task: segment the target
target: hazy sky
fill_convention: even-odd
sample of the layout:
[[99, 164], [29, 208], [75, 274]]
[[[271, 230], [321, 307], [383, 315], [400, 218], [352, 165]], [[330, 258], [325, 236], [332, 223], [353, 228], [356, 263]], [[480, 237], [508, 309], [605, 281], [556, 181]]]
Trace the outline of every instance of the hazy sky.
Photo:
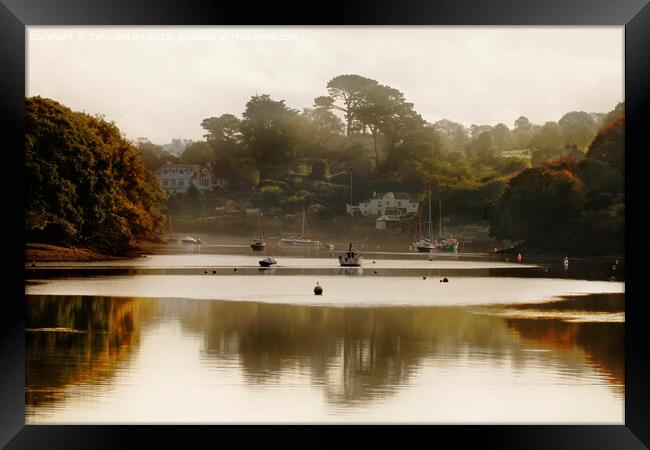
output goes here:
[[267, 94], [295, 109], [313, 106], [314, 97], [326, 94], [326, 83], [339, 74], [359, 74], [399, 89], [425, 119], [431, 122], [446, 118], [468, 125], [506, 123], [510, 128], [520, 114], [535, 122], [556, 121], [568, 111], [609, 112], [624, 96], [624, 27], [174, 27], [28, 27], [27, 94], [53, 98], [75, 110], [104, 114], [131, 138], [146, 137], [159, 144], [170, 142], [172, 137], [200, 139], [205, 131], [199, 126], [203, 118], [229, 113], [240, 116], [252, 94]]

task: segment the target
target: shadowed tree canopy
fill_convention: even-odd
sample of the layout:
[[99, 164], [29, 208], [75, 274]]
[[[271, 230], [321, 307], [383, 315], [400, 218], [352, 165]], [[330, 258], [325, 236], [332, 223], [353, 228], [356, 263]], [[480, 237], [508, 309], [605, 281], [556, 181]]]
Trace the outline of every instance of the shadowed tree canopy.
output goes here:
[[338, 76], [329, 81], [327, 85], [327, 89], [329, 96], [316, 97], [314, 104], [316, 108], [333, 109], [341, 111], [345, 114], [346, 122], [346, 134], [350, 137], [355, 126], [354, 122], [357, 121], [356, 128], [360, 128], [358, 113], [358, 108], [366, 97], [369, 89], [377, 85], [377, 81], [358, 75], [352, 75], [351, 74]]
[[188, 145], [180, 156], [178, 162], [182, 164], [190, 164], [213, 165], [215, 162], [215, 153], [212, 147], [206, 141], [197, 141]]
[[571, 229], [571, 220], [578, 215], [584, 204], [585, 199], [582, 182], [568, 170], [548, 167], [540, 167], [525, 170], [511, 180], [496, 203], [496, 208], [491, 215], [490, 220], [491, 234], [498, 239], [529, 240], [548, 246], [567, 243]]
[[212, 117], [204, 119], [201, 124], [202, 127], [209, 132], [204, 136], [209, 143], [217, 142], [234, 143], [239, 142], [240, 137], [240, 130], [241, 122], [238, 118], [231, 114], [224, 114], [217, 117]]
[[249, 157], [256, 161], [260, 169], [289, 161], [293, 154], [299, 127], [299, 112], [286, 106], [284, 100], [278, 101], [272, 100], [268, 94], [253, 96], [246, 105], [246, 109], [243, 115], [244, 119], [241, 124], [242, 141]]
[[80, 244], [111, 252], [120, 252], [132, 245], [136, 239], [154, 238], [161, 231], [164, 220], [158, 209], [158, 202], [165, 197], [152, 173], [146, 169], [139, 153], [114, 124], [100, 117], [72, 111], [54, 100], [38, 97], [26, 98], [26, 132], [25, 163], [26, 185], [25, 223], [27, 239], [70, 244]]
[[623, 116], [617, 118], [611, 123], [607, 125], [600, 131], [591, 144], [587, 156], [588, 158], [599, 160], [606, 163], [617, 170], [624, 175], [625, 166], [625, 118]]
[[178, 159], [177, 157], [168, 153], [163, 150], [162, 146], [154, 144], [146, 138], [139, 138], [136, 144], [136, 147], [144, 164], [147, 169], [154, 171], [167, 162], [176, 163]]
[[580, 149], [584, 151], [593, 139], [597, 129], [597, 125], [593, 118], [589, 113], [582, 111], [574, 111], [566, 114], [557, 122], [562, 131], [566, 144], [575, 145]]

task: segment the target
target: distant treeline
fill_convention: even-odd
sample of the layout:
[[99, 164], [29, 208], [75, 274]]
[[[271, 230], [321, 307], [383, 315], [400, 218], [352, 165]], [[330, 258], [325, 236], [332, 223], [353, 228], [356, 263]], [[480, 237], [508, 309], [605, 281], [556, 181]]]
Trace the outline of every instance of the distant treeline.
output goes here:
[[[348, 169], [354, 169], [354, 204], [371, 196], [373, 192], [406, 192], [423, 201], [428, 191], [443, 202], [443, 212], [449, 226], [489, 221], [492, 235], [497, 239], [532, 240], [547, 248], [572, 246], [594, 252], [619, 246], [623, 224], [623, 103], [607, 113], [569, 111], [556, 122], [535, 125], [522, 115], [509, 128], [508, 124], [466, 126], [446, 119], [429, 124], [399, 90], [360, 75], [339, 75], [323, 86], [327, 94], [316, 97], [311, 108], [297, 110], [265, 94], [253, 96], [245, 105], [241, 115], [227, 114], [205, 118], [200, 125], [206, 130], [205, 139], [191, 144], [177, 157], [143, 137], [133, 144], [125, 139], [115, 125], [39, 97], [27, 99], [27, 131], [26, 154], [27, 186], [26, 227], [29, 239], [75, 243], [122, 249], [141, 237], [153, 237], [163, 229], [163, 216], [201, 218], [237, 217], [245, 208], [261, 208], [265, 215], [284, 221], [306, 209], [310, 219], [343, 216], [348, 198]], [[187, 194], [165, 199], [152, 172], [167, 162], [210, 165], [215, 177], [227, 179], [227, 186], [206, 195], [191, 187]], [[505, 150], [520, 150], [505, 157]]]
[[[322, 217], [344, 214], [347, 195], [347, 169], [354, 169], [354, 203], [371, 196], [373, 192], [406, 192], [423, 200], [429, 189], [444, 202], [444, 214], [457, 224], [486, 220], [486, 205], [493, 203], [501, 194], [511, 178], [522, 171], [568, 155], [577, 160], [584, 157], [599, 130], [625, 113], [622, 102], [609, 112], [568, 111], [558, 121], [535, 124], [524, 116], [518, 117], [510, 127], [506, 124], [465, 126], [447, 119], [429, 124], [399, 90], [360, 75], [340, 75], [330, 80], [324, 88], [326, 95], [316, 97], [312, 106], [299, 111], [265, 94], [253, 96], [240, 115], [228, 113], [203, 119], [201, 125], [206, 131], [203, 141], [191, 143], [180, 156], [170, 155], [143, 137], [137, 144], [147, 167], [154, 169], [167, 162], [210, 164], [216, 176], [227, 179], [228, 187], [214, 195], [198, 198], [193, 192], [191, 203], [178, 196], [164, 206], [173, 214], [214, 215], [216, 211], [231, 209], [235, 205], [241, 208], [259, 208], [275, 216], [294, 214], [302, 208], [317, 204]], [[504, 157], [502, 151], [521, 150], [521, 157]]]
[[39, 97], [26, 98], [25, 174], [26, 178], [25, 231], [27, 240], [70, 245], [78, 245], [111, 253], [119, 253], [128, 249], [139, 239], [154, 239], [162, 231], [164, 219], [159, 210], [159, 204], [165, 197], [152, 173], [145, 168], [139, 153], [114, 124], [106, 121], [101, 117], [73, 111], [55, 101]]

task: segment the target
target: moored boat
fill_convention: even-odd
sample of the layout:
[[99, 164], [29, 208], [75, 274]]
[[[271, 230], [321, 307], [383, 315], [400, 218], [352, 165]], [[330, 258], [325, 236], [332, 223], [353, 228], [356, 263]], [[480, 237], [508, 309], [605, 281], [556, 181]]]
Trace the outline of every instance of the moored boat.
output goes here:
[[[430, 190], [428, 196], [429, 202], [428, 225], [429, 238], [420, 236], [420, 240], [412, 244], [417, 250], [419, 252], [434, 252], [435, 248], [432, 237], [431, 207], [431, 193]], [[419, 223], [419, 217], [418, 219], [418, 225]]]
[[305, 212], [304, 207], [302, 213], [302, 218], [301, 237], [299, 238], [293, 237], [293, 236], [281, 238], [278, 242], [278, 246], [290, 246], [313, 247], [318, 247], [321, 245], [320, 241], [314, 239], [306, 238], [305, 235]]
[[[349, 247], [347, 251], [340, 254], [339, 259], [340, 266], [345, 267], [357, 267], [361, 266], [362, 257], [358, 251], [352, 247], [352, 223], [353, 213], [351, 209], [350, 224], [350, 234]], [[350, 170], [350, 205], [352, 205], [352, 170]]]
[[273, 265], [277, 264], [277, 262], [274, 258], [269, 256], [270, 257], [265, 257], [265, 258], [259, 261], [259, 265], [263, 267], [269, 267]]
[[441, 200], [439, 200], [439, 236], [433, 244], [437, 252], [443, 252], [454, 253], [458, 251], [459, 241], [451, 236], [447, 237], [442, 237], [442, 217]]
[[250, 245], [253, 251], [263, 251], [266, 247], [266, 243], [264, 237], [261, 216], [261, 212], [258, 217], [258, 238], [254, 239]]

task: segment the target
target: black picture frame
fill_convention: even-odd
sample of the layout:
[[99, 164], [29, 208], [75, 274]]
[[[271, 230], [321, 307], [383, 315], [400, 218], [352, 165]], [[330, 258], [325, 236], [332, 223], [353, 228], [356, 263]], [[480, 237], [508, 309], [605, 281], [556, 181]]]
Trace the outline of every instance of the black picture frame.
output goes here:
[[[635, 230], [644, 229], [642, 194], [635, 199], [632, 180], [641, 180], [641, 154], [649, 151], [648, 134], [643, 125], [648, 116], [650, 81], [650, 7], [647, 0], [501, 0], [497, 2], [460, 0], [391, 2], [382, 1], [330, 2], [326, 4], [281, 5], [271, 2], [256, 5], [243, 2], [213, 3], [183, 0], [134, 1], [62, 0], [0, 0], [0, 114], [6, 130], [2, 140], [5, 157], [9, 156], [11, 181], [5, 180], [5, 200], [7, 211], [3, 221], [10, 229], [5, 249], [5, 294], [3, 311], [0, 315], [0, 393], [0, 444], [11, 449], [54, 448], [128, 448], [136, 446], [136, 434], [168, 445], [183, 441], [185, 447], [192, 447], [202, 439], [217, 437], [222, 444], [224, 433], [248, 437], [250, 427], [144, 426], [25, 426], [24, 389], [25, 374], [24, 345], [24, 286], [23, 197], [12, 192], [22, 186], [23, 171], [26, 25], [251, 25], [255, 24], [340, 25], [606, 25], [625, 26], [626, 175], [626, 266], [630, 271], [640, 259], [644, 237], [635, 235]], [[616, 426], [562, 425], [443, 426], [421, 427], [417, 436], [442, 445], [448, 437], [456, 448], [470, 442], [493, 448], [642, 449], [650, 445], [650, 391], [648, 384], [650, 353], [642, 288], [626, 272], [625, 425]], [[371, 433], [376, 440], [399, 431], [399, 437], [410, 436], [407, 442], [415, 442], [411, 427], [374, 427]], [[273, 442], [277, 430], [264, 427], [254, 427], [267, 442]], [[319, 443], [326, 443], [330, 430], [312, 426], [302, 428], [322, 437]], [[630, 219], [632, 210], [635, 214], [634, 230]], [[146, 448], [153, 447], [153, 441], [147, 441]], [[296, 436], [293, 428], [288, 434]]]

